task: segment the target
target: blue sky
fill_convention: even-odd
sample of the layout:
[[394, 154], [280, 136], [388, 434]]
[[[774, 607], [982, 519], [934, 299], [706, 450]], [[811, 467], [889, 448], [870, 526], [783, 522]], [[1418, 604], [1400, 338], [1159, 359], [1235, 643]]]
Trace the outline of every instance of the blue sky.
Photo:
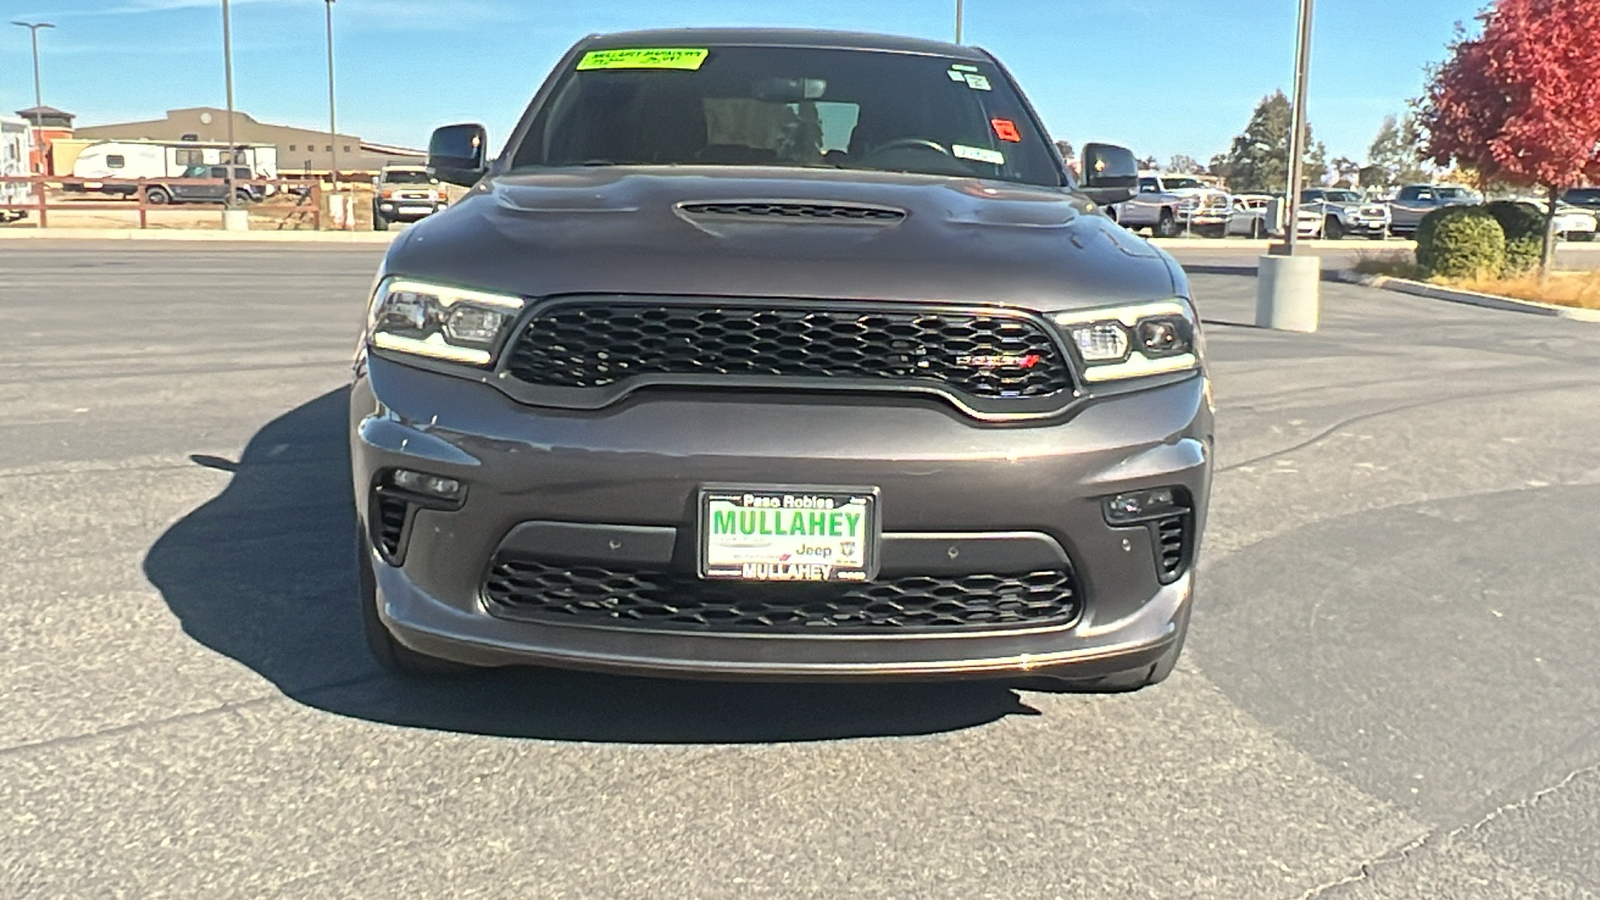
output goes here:
[[[1162, 160], [1182, 152], [1204, 161], [1227, 147], [1264, 94], [1291, 84], [1296, 0], [966, 0], [966, 41], [994, 51], [1018, 77], [1056, 138], [1115, 141]], [[453, 121], [483, 121], [496, 141], [504, 136], [547, 71], [571, 43], [589, 32], [689, 25], [771, 25], [882, 31], [945, 39], [952, 37], [954, 0], [587, 0], [576, 3], [522, 0], [338, 0], [334, 9], [341, 131], [382, 142], [422, 147], [432, 126]], [[44, 101], [78, 114], [82, 125], [159, 118], [167, 108], [223, 104], [220, 0], [4, 0], [4, 19], [51, 20], [58, 29], [41, 32]], [[1334, 155], [1363, 159], [1384, 114], [1402, 112], [1405, 100], [1420, 93], [1424, 66], [1441, 58], [1456, 21], [1470, 19], [1484, 0], [1321, 0], [1316, 19], [1310, 109], [1314, 132]], [[312, 127], [327, 125], [323, 0], [233, 0], [236, 106], [264, 121]], [[27, 30], [0, 25], [0, 108], [8, 112], [33, 104]]]

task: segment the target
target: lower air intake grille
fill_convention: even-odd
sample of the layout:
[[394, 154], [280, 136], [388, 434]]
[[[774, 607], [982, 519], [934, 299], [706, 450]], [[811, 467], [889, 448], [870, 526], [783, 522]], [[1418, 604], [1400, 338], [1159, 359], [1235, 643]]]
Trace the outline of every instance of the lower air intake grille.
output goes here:
[[1163, 583], [1174, 581], [1183, 571], [1188, 561], [1190, 544], [1189, 525], [1192, 514], [1187, 512], [1158, 520], [1155, 524], [1155, 530], [1158, 541], [1157, 551], [1159, 572]]
[[377, 547], [390, 561], [399, 559], [402, 554], [402, 543], [409, 504], [403, 499], [390, 495], [379, 493], [375, 505], [377, 516], [374, 530]]
[[1071, 571], [1040, 571], [1014, 575], [904, 576], [861, 584], [742, 583], [710, 581], [663, 571], [627, 570], [499, 557], [492, 562], [483, 590], [488, 610], [497, 617], [546, 623], [676, 631], [777, 633], [781, 632], [878, 633], [1020, 628], [1071, 624], [1081, 612], [1081, 601]]

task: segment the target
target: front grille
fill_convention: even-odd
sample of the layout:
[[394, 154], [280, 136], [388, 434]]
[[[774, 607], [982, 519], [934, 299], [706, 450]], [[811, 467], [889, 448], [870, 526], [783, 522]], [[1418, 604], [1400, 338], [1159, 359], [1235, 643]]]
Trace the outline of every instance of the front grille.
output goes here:
[[657, 379], [725, 384], [737, 378], [760, 378], [765, 383], [782, 379], [847, 380], [852, 388], [919, 384], [980, 400], [1037, 400], [1070, 393], [1073, 386], [1067, 361], [1045, 326], [1026, 316], [1002, 311], [982, 312], [811, 305], [689, 303], [587, 300], [558, 303], [536, 313], [516, 338], [506, 368], [519, 381], [542, 388], [606, 388], [633, 380]]
[[902, 221], [906, 214], [900, 210], [882, 207], [819, 203], [779, 202], [719, 202], [686, 204], [680, 207], [684, 213], [696, 216], [726, 216], [797, 220], [862, 222], [887, 224]]
[[1037, 571], [1029, 573], [897, 577], [869, 583], [746, 583], [711, 581], [664, 571], [607, 568], [535, 561], [501, 555], [492, 562], [483, 587], [486, 606], [497, 617], [545, 623], [672, 631], [779, 633], [933, 632], [1065, 625], [1077, 620], [1082, 605], [1071, 571]]

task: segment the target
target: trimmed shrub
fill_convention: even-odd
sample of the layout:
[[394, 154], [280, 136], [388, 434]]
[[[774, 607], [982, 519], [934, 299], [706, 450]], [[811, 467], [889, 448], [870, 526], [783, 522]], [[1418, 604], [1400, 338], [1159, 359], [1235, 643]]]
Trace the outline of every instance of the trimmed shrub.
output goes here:
[[1499, 277], [1506, 266], [1506, 241], [1504, 229], [1488, 210], [1480, 206], [1453, 206], [1437, 209], [1427, 214], [1419, 224], [1417, 235], [1417, 263], [1431, 275], [1456, 278]]
[[1521, 275], [1537, 268], [1542, 255], [1545, 225], [1544, 213], [1530, 203], [1510, 201], [1495, 201], [1485, 206], [1500, 224], [1507, 240], [1504, 274], [1509, 275]]
[[1526, 274], [1537, 269], [1541, 262], [1544, 243], [1541, 235], [1531, 235], [1507, 241], [1505, 259], [1504, 274], [1510, 276]]

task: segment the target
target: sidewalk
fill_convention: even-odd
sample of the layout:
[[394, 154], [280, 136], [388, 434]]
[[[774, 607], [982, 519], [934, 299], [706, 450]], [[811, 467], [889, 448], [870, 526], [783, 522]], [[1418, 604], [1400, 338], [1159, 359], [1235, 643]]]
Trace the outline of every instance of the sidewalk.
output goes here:
[[99, 240], [315, 243], [387, 244], [404, 230], [383, 232], [363, 231], [226, 231], [218, 229], [148, 229], [0, 227], [0, 240]]

